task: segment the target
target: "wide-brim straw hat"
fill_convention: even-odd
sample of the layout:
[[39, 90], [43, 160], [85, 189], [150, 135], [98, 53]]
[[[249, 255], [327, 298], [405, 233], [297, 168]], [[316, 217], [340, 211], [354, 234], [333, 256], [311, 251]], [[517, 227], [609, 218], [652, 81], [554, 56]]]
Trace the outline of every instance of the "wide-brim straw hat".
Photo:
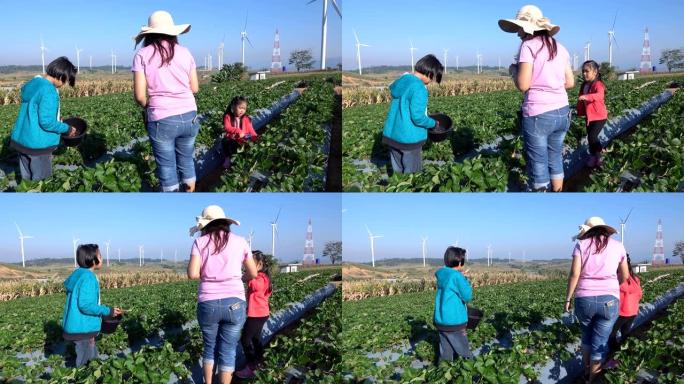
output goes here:
[[606, 229], [611, 235], [617, 232], [614, 228], [606, 224], [604, 220], [600, 217], [589, 217], [585, 222], [585, 223], [579, 226], [579, 233], [573, 236], [573, 240], [582, 240], [589, 230], [593, 228], [602, 227]]
[[525, 5], [517, 12], [515, 19], [501, 19], [497, 22], [499, 26], [504, 32], [515, 33], [522, 29], [526, 33], [532, 35], [537, 31], [544, 30], [548, 30], [550, 35], [552, 36], [559, 32], [560, 28], [559, 26], [552, 24], [548, 18], [544, 17], [541, 11], [537, 6], [531, 5]]
[[190, 236], [194, 235], [196, 232], [200, 231], [204, 228], [210, 223], [217, 220], [224, 220], [230, 224], [240, 225], [240, 222], [234, 219], [230, 218], [225, 215], [224, 210], [220, 206], [214, 205], [210, 205], [203, 210], [201, 215], [196, 217], [197, 224], [189, 229]]
[[142, 27], [138, 35], [134, 37], [136, 45], [143, 39], [146, 34], [161, 34], [175, 36], [188, 32], [191, 28], [191, 24], [185, 24], [175, 25], [171, 14], [165, 11], [159, 10], [161, 11], [156, 11], [149, 16], [148, 21], [148, 25]]

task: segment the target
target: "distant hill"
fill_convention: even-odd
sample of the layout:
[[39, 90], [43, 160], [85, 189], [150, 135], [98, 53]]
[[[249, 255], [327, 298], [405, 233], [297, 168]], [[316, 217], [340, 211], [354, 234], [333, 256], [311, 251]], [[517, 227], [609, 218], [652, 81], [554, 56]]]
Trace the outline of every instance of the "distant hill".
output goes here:
[[[42, 65], [16, 66], [18, 65], [9, 65], [7, 66], [0, 66], [0, 74], [10, 74], [26, 72], [31, 72], [42, 73]], [[111, 66], [96, 66], [98, 67], [93, 67], [92, 71], [94, 72], [98, 71], [107, 72], [111, 72]], [[117, 65], [117, 71], [129, 71], [131, 67], [125, 66]], [[81, 72], [90, 71], [88, 67], [82, 65]]]
[[[411, 72], [411, 66], [374, 66], [372, 67], [363, 67], [363, 74], [381, 74], [401, 72]], [[449, 66], [448, 71], [450, 73], [477, 72], [477, 66], [466, 66], [464, 67], [460, 66], [458, 70], [454, 70], [454, 66]], [[480, 69], [487, 72], [491, 71], [498, 72], [498, 68], [485, 66]], [[347, 69], [343, 72], [357, 73], [358, 69]]]

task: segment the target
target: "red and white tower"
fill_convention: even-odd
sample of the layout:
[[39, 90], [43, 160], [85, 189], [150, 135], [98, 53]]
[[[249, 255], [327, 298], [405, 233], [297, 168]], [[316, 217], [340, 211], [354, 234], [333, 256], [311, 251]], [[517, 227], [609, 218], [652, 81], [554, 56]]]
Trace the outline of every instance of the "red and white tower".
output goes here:
[[648, 28], [646, 28], [645, 31], [643, 46], [641, 57], [640, 70], [641, 73], [651, 72], [652, 70], [651, 51], [650, 46], [650, 42]]
[[280, 44], [279, 33], [277, 29], [276, 30], [272, 58], [271, 73], [278, 73], [282, 72], [282, 65], [280, 51]]
[[663, 264], [665, 262], [664, 249], [663, 237], [661, 219], [658, 222], [656, 238], [654, 247], [653, 254], [652, 264], [654, 265], [658, 263], [658, 259], [661, 259]]
[[315, 264], [314, 244], [313, 237], [313, 232], [312, 228], [311, 219], [309, 219], [307, 229], [303, 259], [303, 264]]

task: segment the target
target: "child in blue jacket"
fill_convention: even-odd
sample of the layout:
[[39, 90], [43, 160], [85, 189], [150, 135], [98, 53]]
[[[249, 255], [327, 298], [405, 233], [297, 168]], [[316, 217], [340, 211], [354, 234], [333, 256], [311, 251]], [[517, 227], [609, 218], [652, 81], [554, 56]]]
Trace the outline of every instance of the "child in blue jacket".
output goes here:
[[444, 67], [434, 55], [430, 54], [422, 58], [417, 62], [413, 74], [406, 73], [389, 86], [392, 99], [389, 112], [384, 125], [382, 142], [389, 147], [391, 164], [394, 172], [399, 173], [413, 173], [422, 171], [422, 147], [427, 139], [427, 130], [437, 127], [438, 122], [427, 115], [428, 92], [426, 86], [432, 81], [441, 82]]
[[77, 264], [81, 267], [77, 269], [63, 282], [66, 289], [66, 302], [62, 322], [64, 339], [75, 342], [76, 356], [76, 367], [81, 366], [98, 355], [95, 343], [95, 338], [99, 333], [103, 316], [117, 316], [122, 313], [121, 309], [100, 305], [100, 292], [99, 283], [94, 271], [101, 268], [102, 262], [99, 247], [95, 244], [87, 244], [78, 246], [77, 253]]
[[75, 84], [77, 69], [66, 57], [61, 57], [48, 64], [45, 76], [37, 76], [22, 86], [21, 91], [21, 104], [18, 116], [11, 134], [10, 146], [18, 152], [21, 176], [23, 180], [40, 180], [52, 176], [52, 153], [57, 147], [60, 141], [60, 134], [68, 132], [68, 136], [75, 136], [76, 129], [60, 121], [60, 101], [57, 89], [68, 83], [72, 88]]
[[466, 303], [472, 301], [472, 289], [470, 283], [461, 272], [464, 266], [466, 250], [456, 247], [448, 247], [444, 255], [445, 266], [435, 272], [437, 289], [435, 302], [434, 321], [435, 326], [439, 332], [440, 340], [440, 351], [439, 360], [452, 361], [456, 354], [469, 359], [473, 357], [469, 347], [466, 331], [468, 319]]

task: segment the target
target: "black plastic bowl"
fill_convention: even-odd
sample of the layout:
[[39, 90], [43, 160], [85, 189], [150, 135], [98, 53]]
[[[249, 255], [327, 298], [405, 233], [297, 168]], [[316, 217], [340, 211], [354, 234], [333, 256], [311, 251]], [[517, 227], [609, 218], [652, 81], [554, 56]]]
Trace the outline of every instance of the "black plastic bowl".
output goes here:
[[482, 319], [485, 313], [481, 310], [473, 307], [468, 306], [467, 309], [468, 315], [468, 319], [467, 328], [470, 329], [475, 329], [478, 325]]
[[439, 122], [439, 126], [432, 129], [428, 129], [428, 137], [431, 141], [435, 142], [439, 142], [448, 139], [452, 131], [452, 119], [445, 114], [439, 113], [428, 115]]
[[101, 332], [106, 334], [110, 334], [115, 332], [118, 326], [122, 319], [122, 315], [121, 315], [113, 317], [111, 316], [106, 316], [102, 318]]
[[64, 123], [69, 125], [75, 127], [77, 131], [77, 135], [70, 137], [65, 133], [61, 135], [62, 140], [63, 144], [67, 146], [72, 147], [79, 145], [83, 140], [85, 138], [88, 126], [86, 121], [82, 119], [75, 117], [71, 117], [63, 120]]

